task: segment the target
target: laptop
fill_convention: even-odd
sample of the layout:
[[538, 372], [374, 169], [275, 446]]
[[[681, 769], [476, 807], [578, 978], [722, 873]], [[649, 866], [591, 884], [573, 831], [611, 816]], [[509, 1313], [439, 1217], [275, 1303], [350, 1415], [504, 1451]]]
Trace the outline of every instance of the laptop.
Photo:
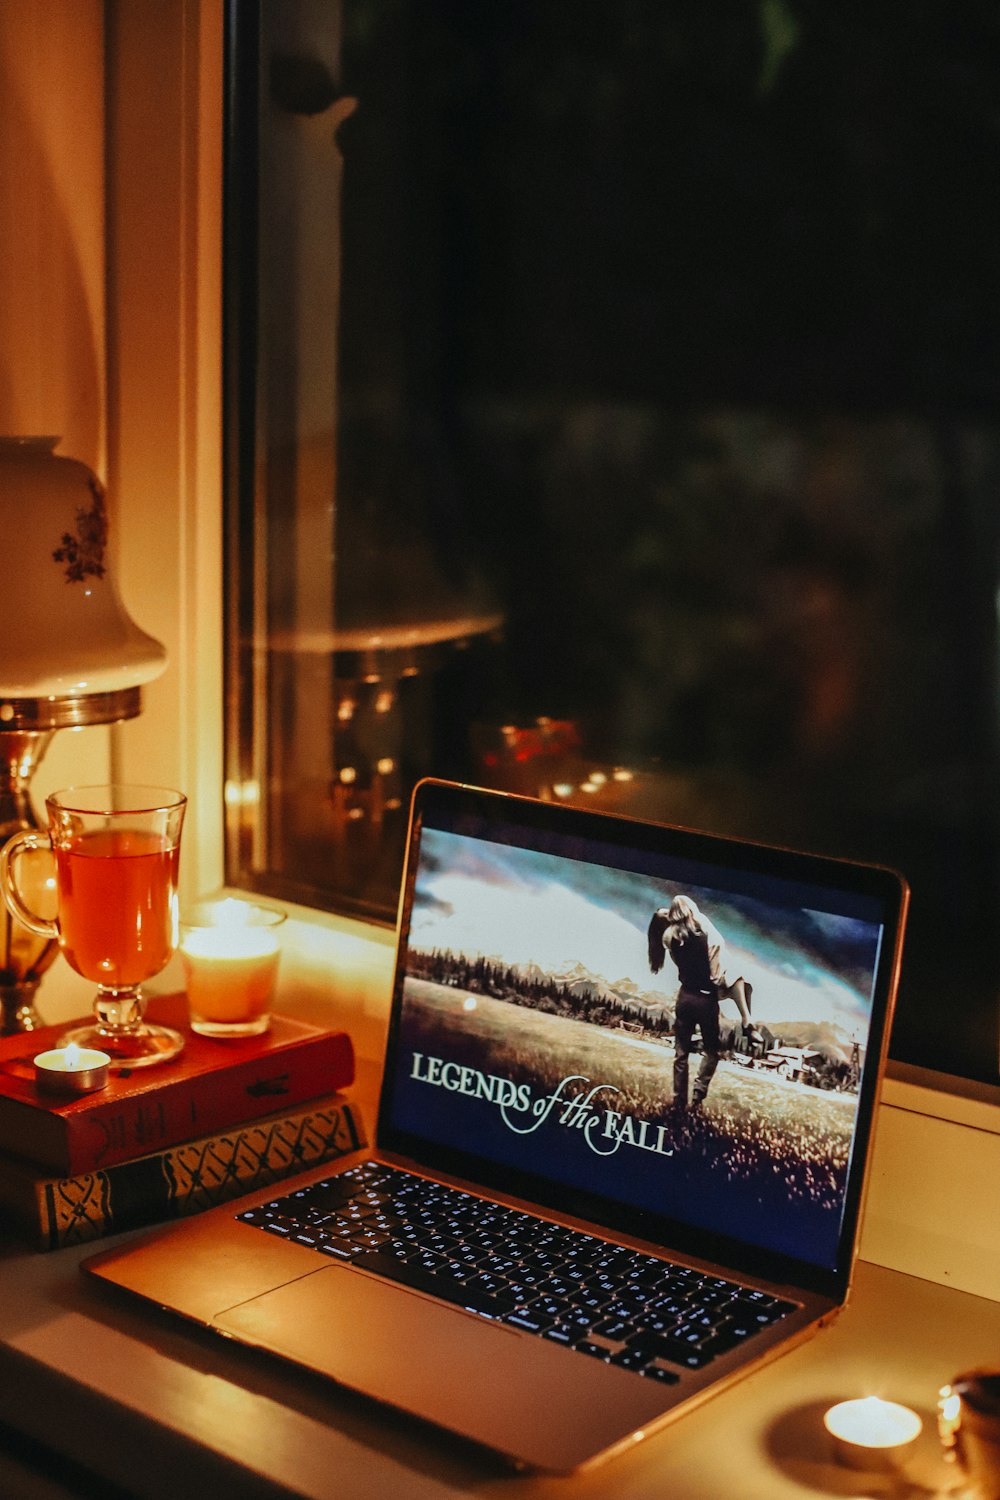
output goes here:
[[574, 1473], [625, 1449], [832, 1321], [848, 1296], [909, 893], [893, 871], [429, 779], [414, 792], [399, 911], [397, 952], [375, 1148], [90, 1258], [86, 1271], [226, 1336], [295, 1363], [538, 1471]]

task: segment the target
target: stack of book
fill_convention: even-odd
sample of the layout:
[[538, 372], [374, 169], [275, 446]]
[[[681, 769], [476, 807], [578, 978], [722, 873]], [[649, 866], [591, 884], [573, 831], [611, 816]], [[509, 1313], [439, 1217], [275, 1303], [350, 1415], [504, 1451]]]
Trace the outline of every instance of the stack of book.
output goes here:
[[197, 1212], [357, 1149], [366, 1142], [357, 1106], [339, 1093], [354, 1080], [354, 1059], [350, 1036], [275, 1014], [269, 1030], [259, 1037], [220, 1042], [191, 1033], [178, 1011], [184, 997], [162, 997], [150, 1005], [150, 1016], [186, 1031], [185, 1052], [168, 1064], [136, 1069], [114, 1066], [106, 1089], [72, 1098], [40, 1092], [35, 1084], [34, 1057], [59, 1043], [65, 1024], [0, 1039], [0, 1220], [43, 1249], [54, 1249]]

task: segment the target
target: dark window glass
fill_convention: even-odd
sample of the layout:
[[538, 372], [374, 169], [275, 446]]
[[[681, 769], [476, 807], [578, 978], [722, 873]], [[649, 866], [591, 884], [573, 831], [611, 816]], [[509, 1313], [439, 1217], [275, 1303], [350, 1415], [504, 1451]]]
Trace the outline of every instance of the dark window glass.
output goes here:
[[998, 1070], [998, 554], [1000, 550], [1000, 256], [997, 14], [972, 0], [823, 6], [796, 0], [737, 5], [628, 0], [242, 0], [231, 8], [226, 253], [231, 708], [228, 742], [229, 879], [247, 886], [385, 920], [394, 914], [409, 788], [425, 772], [896, 865], [913, 885], [912, 919], [892, 1051], [898, 1060], [992, 1081]]

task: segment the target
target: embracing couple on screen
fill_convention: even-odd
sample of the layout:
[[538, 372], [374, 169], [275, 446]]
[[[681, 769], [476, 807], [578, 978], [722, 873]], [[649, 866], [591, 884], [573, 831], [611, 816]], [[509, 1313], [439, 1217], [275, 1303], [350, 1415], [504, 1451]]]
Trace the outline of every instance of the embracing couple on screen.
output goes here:
[[660, 971], [668, 954], [677, 969], [679, 988], [674, 1021], [675, 1056], [673, 1072], [673, 1104], [676, 1111], [689, 1109], [689, 1058], [696, 1028], [701, 1032], [702, 1056], [690, 1099], [690, 1108], [699, 1109], [707, 1094], [720, 1058], [720, 1000], [731, 999], [737, 1004], [744, 1030], [751, 1036], [757, 1036], [750, 1014], [752, 987], [742, 975], [729, 972], [725, 940], [717, 928], [690, 897], [678, 893], [669, 905], [655, 910], [648, 929], [648, 953], [650, 969], [655, 974]]

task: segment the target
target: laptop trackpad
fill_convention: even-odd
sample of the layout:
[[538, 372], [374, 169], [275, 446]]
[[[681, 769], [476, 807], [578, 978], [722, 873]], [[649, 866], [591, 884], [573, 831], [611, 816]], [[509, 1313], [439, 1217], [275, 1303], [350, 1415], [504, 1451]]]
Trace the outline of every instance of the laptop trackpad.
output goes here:
[[242, 1341], [266, 1348], [350, 1387], [507, 1454], [517, 1454], [540, 1467], [566, 1473], [602, 1447], [619, 1442], [672, 1405], [669, 1390], [539, 1338], [479, 1318], [364, 1273], [337, 1266], [329, 1266], [220, 1313], [213, 1322]]

